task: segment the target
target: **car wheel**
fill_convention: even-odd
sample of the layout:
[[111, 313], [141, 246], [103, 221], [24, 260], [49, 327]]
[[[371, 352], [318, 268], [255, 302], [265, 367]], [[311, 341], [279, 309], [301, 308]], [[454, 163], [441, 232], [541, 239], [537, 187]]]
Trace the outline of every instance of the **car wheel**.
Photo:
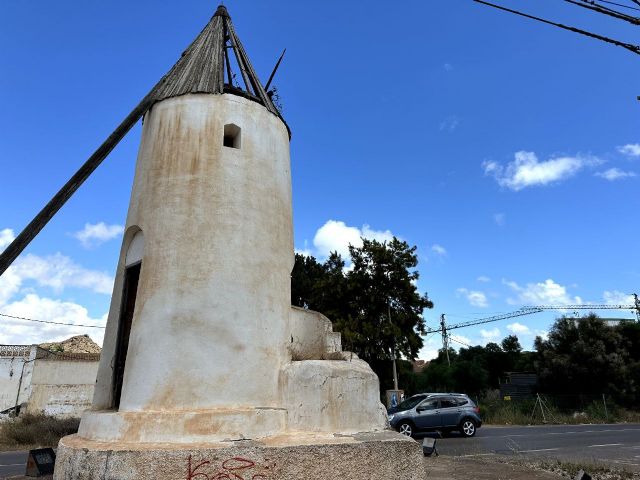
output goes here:
[[460, 431], [464, 437], [472, 437], [475, 435], [476, 431], [476, 426], [474, 421], [470, 419], [464, 419], [461, 424], [460, 427]]
[[403, 422], [398, 425], [398, 429], [399, 433], [403, 434], [403, 435], [411, 437], [413, 434], [413, 426], [411, 423], [407, 422]]

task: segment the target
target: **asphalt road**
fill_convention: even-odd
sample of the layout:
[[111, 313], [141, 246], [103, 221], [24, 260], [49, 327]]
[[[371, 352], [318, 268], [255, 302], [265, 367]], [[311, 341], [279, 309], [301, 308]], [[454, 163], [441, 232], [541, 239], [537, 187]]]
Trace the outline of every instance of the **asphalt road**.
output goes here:
[[[640, 471], [640, 424], [619, 424], [615, 425], [538, 426], [522, 427], [498, 427], [482, 426], [474, 438], [463, 438], [460, 434], [453, 433], [446, 437], [437, 440], [437, 448], [440, 455], [457, 456], [523, 455], [547, 458], [557, 458], [565, 461], [594, 462]], [[24, 474], [27, 452], [0, 452], [0, 479], [16, 475]]]
[[26, 464], [28, 453], [27, 451], [14, 451], [10, 452], [0, 452], [0, 479], [4, 479], [8, 477], [23, 474], [25, 473]]
[[557, 459], [576, 462], [596, 462], [614, 466], [625, 467], [630, 470], [640, 471], [640, 424], [618, 424], [614, 425], [595, 425], [500, 427], [482, 426], [474, 438], [464, 438], [456, 432], [437, 440], [436, 445], [439, 455], [458, 456], [523, 455]]

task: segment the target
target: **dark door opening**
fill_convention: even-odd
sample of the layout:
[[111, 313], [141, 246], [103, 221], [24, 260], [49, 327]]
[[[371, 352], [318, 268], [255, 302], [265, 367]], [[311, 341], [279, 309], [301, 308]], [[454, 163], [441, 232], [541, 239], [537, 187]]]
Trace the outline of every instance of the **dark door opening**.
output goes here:
[[141, 268], [141, 262], [126, 268], [124, 282], [121, 311], [119, 323], [114, 367], [113, 390], [113, 408], [118, 410], [120, 402], [126, 359], [135, 305], [140, 272]]

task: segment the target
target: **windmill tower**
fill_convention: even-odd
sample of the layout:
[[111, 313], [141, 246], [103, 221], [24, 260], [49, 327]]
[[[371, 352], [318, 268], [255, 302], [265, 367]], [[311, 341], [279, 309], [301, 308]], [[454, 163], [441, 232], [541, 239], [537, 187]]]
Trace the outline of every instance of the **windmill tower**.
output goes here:
[[[341, 350], [339, 334], [333, 332], [330, 321], [317, 312], [290, 307], [290, 274], [294, 261], [292, 226], [289, 128], [255, 73], [225, 7], [221, 6], [182, 57], [0, 258], [0, 269], [9, 264], [141, 116], [145, 119], [92, 408], [83, 415], [78, 434], [60, 440], [55, 478], [59, 480], [163, 478], [190, 479], [284, 479], [349, 477], [354, 479], [423, 478], [423, 468], [419, 445], [407, 438], [386, 430], [386, 413], [379, 400], [379, 380], [366, 363]], [[235, 81], [234, 68], [240, 72], [243, 88]]]

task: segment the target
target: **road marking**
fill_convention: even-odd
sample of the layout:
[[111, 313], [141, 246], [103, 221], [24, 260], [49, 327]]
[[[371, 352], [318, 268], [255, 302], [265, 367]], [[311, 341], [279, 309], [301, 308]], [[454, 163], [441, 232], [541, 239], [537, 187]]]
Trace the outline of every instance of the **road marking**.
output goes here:
[[19, 463], [17, 464], [0, 464], [0, 467], [19, 466], [24, 466], [27, 464], [25, 463]]
[[614, 443], [610, 444], [601, 444], [591, 445], [586, 448], [604, 447], [614, 446], [618, 446], [623, 445], [620, 443]]
[[549, 448], [547, 449], [538, 449], [526, 450], [522, 450], [519, 452], [523, 453], [534, 452], [551, 451], [555, 451], [561, 449], [559, 448]]
[[459, 457], [467, 457], [484, 456], [488, 456], [495, 455], [495, 453], [479, 453], [477, 454], [473, 454], [459, 455]]

